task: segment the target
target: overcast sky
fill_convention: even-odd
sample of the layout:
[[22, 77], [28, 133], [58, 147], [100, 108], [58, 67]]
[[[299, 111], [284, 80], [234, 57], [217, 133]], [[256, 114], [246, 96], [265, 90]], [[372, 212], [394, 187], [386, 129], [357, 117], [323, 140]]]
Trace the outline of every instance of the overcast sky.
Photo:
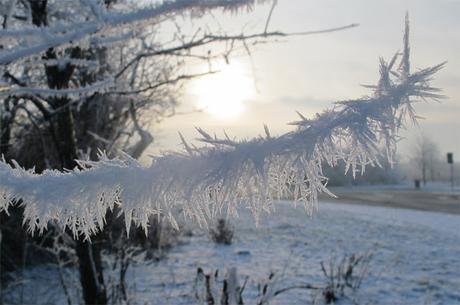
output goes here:
[[[222, 130], [236, 137], [252, 137], [263, 133], [263, 124], [267, 124], [275, 135], [291, 129], [287, 123], [296, 119], [295, 110], [310, 116], [331, 106], [334, 101], [357, 98], [369, 93], [361, 84], [374, 84], [378, 79], [378, 61], [380, 56], [389, 59], [402, 45], [405, 11], [409, 12], [411, 25], [412, 69], [423, 68], [448, 60], [447, 66], [437, 76], [433, 84], [443, 89], [448, 98], [441, 103], [417, 104], [416, 109], [425, 119], [418, 126], [408, 126], [409, 130], [401, 134], [406, 138], [399, 146], [399, 151], [403, 156], [409, 153], [417, 135], [423, 132], [438, 144], [441, 152], [453, 151], [460, 161], [460, 0], [415, 0], [411, 1], [393, 0], [378, 1], [360, 0], [315, 0], [279, 0], [270, 24], [270, 29], [291, 32], [320, 29], [355, 23], [360, 23], [359, 27], [340, 32], [302, 37], [292, 37], [279, 42], [254, 46], [251, 58], [239, 55], [230, 62], [244, 71], [244, 77], [253, 80], [254, 93], [249, 95], [240, 114], [229, 118], [220, 118], [208, 112], [177, 116], [165, 121], [154, 130], [157, 135], [154, 151], [161, 149], [179, 149], [178, 130], [190, 139], [196, 138], [193, 126], [200, 126], [211, 132], [221, 134]], [[243, 27], [249, 32], [263, 31], [270, 5], [257, 6], [252, 13], [235, 16], [215, 15], [222, 27], [229, 32], [239, 33]], [[191, 82], [185, 90], [180, 110], [186, 111], [200, 106], [199, 97], [193, 92], [197, 85]], [[208, 20], [194, 21], [194, 26], [200, 26], [200, 22], [215, 25]]]

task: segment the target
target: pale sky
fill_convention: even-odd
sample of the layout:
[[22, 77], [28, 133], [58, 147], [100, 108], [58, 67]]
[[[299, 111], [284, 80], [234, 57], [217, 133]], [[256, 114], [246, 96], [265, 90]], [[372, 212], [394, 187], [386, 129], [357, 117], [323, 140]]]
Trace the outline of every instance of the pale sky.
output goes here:
[[[460, 160], [460, 0], [387, 0], [383, 1], [355, 0], [279, 0], [268, 29], [294, 32], [335, 27], [358, 22], [360, 27], [338, 32], [311, 36], [285, 38], [281, 41], [253, 47], [251, 58], [241, 53], [231, 61], [229, 66], [217, 62], [215, 66], [223, 73], [188, 83], [178, 111], [186, 111], [196, 108], [207, 108], [204, 112], [178, 116], [168, 119], [155, 128], [156, 143], [151, 152], [180, 149], [178, 131], [193, 140], [197, 136], [193, 126], [199, 126], [212, 133], [222, 134], [223, 130], [234, 137], [253, 137], [263, 133], [263, 125], [267, 124], [273, 134], [280, 134], [291, 129], [287, 123], [296, 119], [296, 111], [311, 116], [331, 106], [334, 101], [357, 98], [369, 93], [361, 84], [374, 84], [378, 79], [378, 61], [380, 56], [389, 59], [402, 45], [405, 12], [409, 10], [411, 26], [411, 59], [412, 69], [423, 68], [448, 60], [447, 66], [437, 76], [432, 85], [443, 89], [448, 98], [441, 103], [416, 104], [418, 115], [425, 117], [419, 126], [408, 126], [409, 130], [402, 133], [405, 138], [399, 146], [399, 154], [408, 154], [417, 134], [424, 133], [435, 141], [443, 154], [448, 151], [454, 152], [454, 159]], [[239, 33], [244, 28], [249, 32], [263, 31], [270, 4], [258, 7], [251, 13], [228, 17], [217, 13], [214, 18], [193, 22], [191, 29], [206, 23], [216, 27], [216, 18], [224, 30], [230, 33]], [[224, 97], [213, 104], [219, 95]], [[205, 65], [193, 69], [207, 69]], [[234, 104], [228, 101], [235, 100]]]

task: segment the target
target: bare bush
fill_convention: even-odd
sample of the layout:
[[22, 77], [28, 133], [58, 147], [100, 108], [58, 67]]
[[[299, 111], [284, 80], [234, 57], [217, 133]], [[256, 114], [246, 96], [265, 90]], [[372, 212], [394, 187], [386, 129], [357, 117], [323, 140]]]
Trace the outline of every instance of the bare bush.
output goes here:
[[[198, 268], [194, 286], [195, 295], [194, 293], [195, 300], [198, 304], [209, 305], [218, 304], [219, 300], [221, 305], [243, 305], [243, 293], [247, 283], [248, 277], [246, 277], [242, 285], [239, 284], [237, 273], [237, 269], [233, 267], [234, 268], [229, 268], [222, 279], [219, 278], [219, 271], [217, 270], [208, 274], [204, 273], [203, 268]], [[217, 288], [220, 283], [221, 288]]]
[[221, 218], [217, 220], [215, 227], [210, 229], [210, 232], [211, 238], [215, 243], [228, 245], [232, 243], [234, 233], [234, 229], [227, 219]]
[[336, 259], [331, 259], [328, 265], [326, 265], [321, 261], [321, 268], [326, 280], [327, 284], [326, 288], [323, 289], [322, 294], [326, 303], [329, 304], [336, 302], [338, 299], [347, 295], [347, 289], [354, 293], [360, 288], [363, 278], [368, 274], [370, 262], [373, 256], [373, 252], [368, 252], [364, 254], [351, 254], [353, 255], [343, 257], [337, 265]]
[[[353, 296], [361, 286], [364, 279], [369, 273], [370, 268], [370, 263], [373, 257], [373, 253], [369, 251], [363, 254], [352, 254], [348, 256], [344, 256], [338, 263], [335, 258], [331, 259], [327, 265], [323, 262], [320, 263], [322, 271], [325, 277], [325, 283], [315, 284], [303, 283], [282, 287], [282, 283], [280, 275], [274, 272], [270, 272], [267, 278], [257, 283], [257, 297], [254, 304], [259, 305], [267, 305], [276, 297], [289, 291], [294, 290], [305, 290], [318, 292], [326, 304], [331, 304], [343, 298], [353, 298]], [[227, 270], [223, 279], [219, 279], [219, 271], [217, 270], [208, 274], [205, 273], [202, 268], [198, 268], [194, 286], [194, 296], [197, 303], [204, 305], [211, 305], [218, 304], [219, 300], [221, 305], [244, 305], [243, 293], [249, 278], [245, 277], [242, 285], [239, 284], [236, 267], [232, 267]], [[314, 298], [314, 303], [318, 300]]]

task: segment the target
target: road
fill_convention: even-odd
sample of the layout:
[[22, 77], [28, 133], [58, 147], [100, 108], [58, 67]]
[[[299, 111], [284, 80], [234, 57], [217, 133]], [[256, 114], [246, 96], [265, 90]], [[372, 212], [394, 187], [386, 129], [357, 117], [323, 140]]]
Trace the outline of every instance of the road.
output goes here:
[[400, 208], [440, 212], [460, 215], [460, 194], [456, 193], [441, 193], [412, 190], [374, 189], [352, 188], [329, 188], [333, 193], [338, 196], [337, 200], [326, 195], [320, 196], [320, 199], [338, 203], [343, 202], [353, 204], [361, 204], [375, 206], [383, 206], [395, 208]]

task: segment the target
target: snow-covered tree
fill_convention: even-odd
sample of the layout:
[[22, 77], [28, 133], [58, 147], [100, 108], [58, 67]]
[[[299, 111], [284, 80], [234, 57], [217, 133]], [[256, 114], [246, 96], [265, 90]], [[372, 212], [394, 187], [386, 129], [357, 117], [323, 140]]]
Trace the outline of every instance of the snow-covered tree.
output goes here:
[[[78, 150], [85, 152], [90, 148], [92, 160], [96, 157], [97, 148], [102, 149], [111, 157], [120, 149], [137, 158], [153, 139], [145, 127], [148, 123], [145, 117], [147, 111], [150, 123], [172, 115], [177, 102], [177, 88], [182, 82], [201, 75], [181, 73], [185, 58], [201, 58], [204, 62], [216, 56], [228, 56], [237, 41], [247, 46], [247, 41], [289, 35], [281, 32], [270, 32], [267, 27], [259, 33], [228, 34], [219, 30], [200, 29], [191, 36], [184, 35], [180, 29], [172, 26], [177, 18], [187, 16], [197, 18], [210, 10], [219, 8], [232, 13], [243, 8], [251, 9], [258, 0], [145, 1], [140, 3], [122, 0], [116, 1], [82, 0], [69, 2], [57, 1], [7, 1], [2, 7], [3, 29], [0, 33], [0, 63], [2, 69], [0, 97], [3, 102], [0, 109], [2, 117], [0, 152], [8, 158], [9, 152], [16, 160], [18, 155], [28, 155], [17, 150], [28, 145], [27, 141], [33, 135], [37, 142], [35, 155], [41, 154], [43, 162], [37, 165], [37, 160], [18, 160], [25, 167], [35, 166], [39, 171], [45, 168], [74, 168]], [[222, 54], [207, 54], [202, 48], [200, 52], [194, 52], [198, 47], [226, 41], [226, 47]], [[354, 26], [291, 34], [302, 35], [331, 31]], [[24, 124], [36, 132], [24, 131]], [[75, 121], [75, 128], [65, 126]], [[16, 152], [9, 151], [14, 146]], [[168, 35], [159, 33], [169, 31]]]

